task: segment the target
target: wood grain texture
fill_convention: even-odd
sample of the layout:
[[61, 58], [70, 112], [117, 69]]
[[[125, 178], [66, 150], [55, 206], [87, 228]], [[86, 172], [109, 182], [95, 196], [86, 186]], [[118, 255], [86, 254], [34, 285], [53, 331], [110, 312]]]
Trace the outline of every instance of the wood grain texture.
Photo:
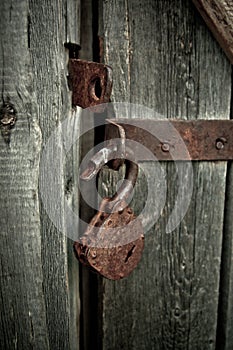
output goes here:
[[[73, 19], [72, 23], [78, 26], [79, 20], [77, 12], [67, 13], [70, 2], [66, 3], [60, 1], [46, 2], [30, 1], [31, 30], [31, 52], [35, 75], [34, 81], [37, 101], [39, 107], [38, 112], [38, 117], [43, 136], [44, 145], [50, 135], [70, 113], [71, 103], [71, 94], [68, 90], [67, 83], [67, 55], [64, 49], [64, 43], [69, 36], [67, 21], [72, 13]], [[41, 208], [42, 220], [41, 225], [42, 247], [42, 257], [47, 324], [49, 333], [50, 348], [78, 348], [78, 336], [77, 317], [79, 313], [78, 284], [78, 268], [73, 257], [69, 257], [70, 267], [68, 276], [67, 253], [67, 237], [56, 229], [45, 212], [42, 203]], [[74, 175], [77, 150], [72, 153], [68, 154], [66, 165], [61, 158], [54, 180], [59, 187], [63, 188], [64, 199], [63, 203], [67, 199], [70, 204], [75, 203], [71, 197], [77, 196], [77, 189]], [[57, 148], [54, 152], [54, 158], [58, 150], [63, 148], [62, 135], [58, 135]], [[72, 243], [68, 242], [69, 254], [73, 254]], [[61, 205], [61, 224], [64, 220], [62, 204]], [[71, 128], [71, 133], [76, 134], [77, 128]], [[69, 283], [74, 289], [69, 293]], [[71, 311], [72, 319], [70, 319], [70, 307], [69, 302], [71, 302]], [[77, 295], [75, 300], [73, 294]], [[74, 39], [77, 40], [77, 33]], [[44, 179], [46, 183], [46, 174]]]
[[231, 0], [220, 0], [222, 1], [214, 0], [193, 0], [193, 2], [196, 6], [209, 28], [212, 32], [215, 37], [228, 57], [231, 63], [233, 64], [233, 4]]
[[[80, 203], [79, 197], [78, 176], [77, 176], [80, 157], [80, 146], [76, 138], [80, 133], [81, 125], [80, 127], [82, 109], [78, 107], [71, 113], [66, 133], [66, 140], [74, 144], [66, 155], [66, 160], [64, 165], [64, 192], [67, 203], [74, 213], [78, 215]], [[74, 237], [70, 237], [68, 233], [67, 246], [68, 284], [67, 286], [69, 295], [69, 306], [70, 310], [69, 319], [69, 331], [70, 349], [74, 350], [79, 349], [80, 337], [80, 299], [81, 297], [79, 292], [80, 288], [79, 269], [79, 265], [73, 251]]]
[[22, 1], [11, 4], [7, 1], [1, 1], [0, 7], [1, 19], [0, 30], [1, 44], [0, 49], [1, 83], [1, 103], [8, 98], [15, 106], [18, 112], [18, 120], [8, 148], [0, 136], [0, 157], [1, 161], [0, 172], [1, 195], [0, 199], [1, 213], [1, 244], [0, 248], [1, 266], [0, 281], [1, 289], [1, 327], [0, 348], [5, 349], [31, 349], [36, 347], [40, 349], [48, 349], [48, 331], [46, 323], [46, 307], [43, 286], [43, 276], [41, 254], [40, 216], [39, 214], [38, 183], [39, 158], [42, 142], [41, 130], [36, 115], [36, 100], [33, 91], [32, 72], [28, 47], [28, 38], [27, 34], [28, 16], [27, 1]]
[[[130, 278], [117, 282], [103, 280], [103, 311], [102, 318], [103, 340], [103, 349], [215, 349], [216, 340], [217, 317], [225, 190], [226, 163], [198, 163], [193, 166], [194, 184], [192, 199], [187, 214], [179, 226], [170, 234], [165, 233], [166, 224], [177, 197], [176, 174], [174, 165], [162, 165], [166, 171], [167, 189], [167, 202], [160, 219], [146, 236], [146, 246], [142, 261]], [[231, 86], [231, 66], [189, 1], [118, 1], [111, 0], [103, 2], [103, 33], [105, 44], [105, 62], [114, 68], [113, 100], [139, 103], [152, 108], [164, 117], [193, 119], [200, 118], [213, 119], [218, 115], [220, 119], [229, 118]], [[117, 181], [111, 171], [106, 171], [102, 176], [102, 192], [106, 195], [106, 189]], [[145, 182], [141, 178], [134, 199], [136, 207], [145, 200]], [[156, 165], [148, 164], [151, 172], [156, 171]], [[151, 211], [156, 206], [152, 202]]]
[[70, 42], [76, 44], [80, 44], [81, 28], [81, 23], [80, 19], [81, 15], [81, 0], [68, 0], [60, 2], [61, 6], [62, 4], [64, 9], [63, 11], [64, 15], [62, 23], [65, 27], [65, 35], [64, 40], [66, 40], [66, 42]]
[[[0, 136], [0, 166], [1, 188], [0, 205], [2, 213], [1, 218], [1, 245], [0, 249], [1, 265], [0, 282], [1, 294], [0, 349], [78, 349], [78, 339], [77, 320], [79, 299], [76, 285], [76, 298], [75, 303], [69, 293], [67, 238], [53, 226], [41, 203], [38, 184], [40, 168], [40, 155], [51, 133], [70, 112], [71, 101], [66, 79], [66, 67], [67, 59], [64, 47], [64, 42], [71, 39], [67, 24], [71, 2], [77, 10], [79, 4], [75, 1], [64, 2], [58, 1], [49, 2], [25, 1], [9, 1], [2, 0], [0, 4], [1, 19], [0, 24], [0, 67], [2, 100], [10, 99], [18, 111], [18, 119], [8, 148]], [[66, 180], [66, 166], [61, 163], [60, 171], [56, 178], [58, 185], [62, 186], [65, 196]], [[72, 32], [78, 24], [78, 15], [74, 11]], [[77, 309], [70, 318], [70, 304]], [[59, 138], [57, 147], [62, 146], [62, 139]]]

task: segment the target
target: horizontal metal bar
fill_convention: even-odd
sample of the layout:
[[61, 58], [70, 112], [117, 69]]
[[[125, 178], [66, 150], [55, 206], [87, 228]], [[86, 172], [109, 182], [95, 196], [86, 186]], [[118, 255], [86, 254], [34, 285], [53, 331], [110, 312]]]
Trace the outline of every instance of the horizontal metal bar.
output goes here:
[[[177, 120], [125, 119], [114, 119], [114, 122], [122, 126], [125, 129], [126, 139], [135, 141], [134, 146], [134, 150], [139, 161], [152, 160], [154, 156], [159, 160], [165, 161], [172, 160], [190, 160], [203, 161], [233, 160], [233, 120]], [[106, 125], [106, 139], [119, 138], [118, 129], [114, 124], [110, 123]], [[151, 152], [144, 152], [145, 148]]]

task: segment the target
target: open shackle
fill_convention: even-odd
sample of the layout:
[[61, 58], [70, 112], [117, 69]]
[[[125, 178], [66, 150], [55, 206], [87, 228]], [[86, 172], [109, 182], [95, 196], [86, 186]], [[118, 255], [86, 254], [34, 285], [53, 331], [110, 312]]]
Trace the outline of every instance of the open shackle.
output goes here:
[[81, 179], [87, 181], [91, 179], [98, 174], [102, 167], [114, 159], [123, 159], [125, 166], [125, 175], [124, 180], [119, 188], [115, 194], [111, 198], [107, 198], [109, 202], [108, 209], [114, 208], [118, 203], [122, 202], [126, 202], [132, 193], [138, 176], [138, 166], [134, 160], [134, 156], [132, 150], [127, 147], [125, 143], [125, 133], [123, 127], [114, 122], [114, 123], [118, 128], [121, 138], [114, 140], [108, 140], [103, 148], [96, 153], [94, 155], [89, 161], [87, 167], [80, 176]]

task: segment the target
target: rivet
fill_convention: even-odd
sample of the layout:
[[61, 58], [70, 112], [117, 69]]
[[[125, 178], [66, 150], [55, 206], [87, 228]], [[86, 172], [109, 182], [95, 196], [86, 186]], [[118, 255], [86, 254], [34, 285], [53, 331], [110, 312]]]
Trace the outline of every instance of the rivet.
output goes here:
[[163, 152], [169, 152], [170, 148], [170, 146], [167, 142], [163, 142], [165, 143], [162, 143], [161, 148]]
[[216, 149], [220, 150], [224, 148], [225, 144], [227, 141], [226, 139], [221, 137], [222, 138], [218, 138], [216, 141]]

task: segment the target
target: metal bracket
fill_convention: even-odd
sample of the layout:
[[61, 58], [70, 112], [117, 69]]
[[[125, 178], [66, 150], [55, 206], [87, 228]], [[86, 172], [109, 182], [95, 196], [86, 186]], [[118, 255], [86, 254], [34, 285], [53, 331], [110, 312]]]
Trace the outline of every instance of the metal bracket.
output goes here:
[[[126, 139], [133, 140], [149, 149], [156, 158], [163, 161], [176, 160], [216, 161], [221, 160], [233, 160], [233, 120], [162, 120], [114, 119], [113, 121], [124, 128]], [[118, 128], [112, 123], [106, 124], [106, 139], [119, 137], [118, 132]], [[145, 161], [150, 160], [149, 153], [137, 152], [139, 156], [139, 161]]]
[[[75, 43], [68, 42], [64, 44], [69, 53], [68, 71], [69, 73], [68, 78], [68, 82], [69, 88], [72, 92], [72, 107], [78, 106], [84, 108], [86, 108], [109, 102], [110, 97], [112, 88], [112, 69], [110, 66], [95, 62], [79, 59], [79, 53], [81, 49], [81, 46]], [[96, 108], [94, 112], [98, 112], [98, 108]], [[100, 108], [99, 113], [103, 110]]]
[[99, 63], [78, 59], [69, 59], [68, 70], [69, 68], [69, 75], [68, 79], [69, 85], [70, 90], [72, 90], [72, 106], [78, 106], [85, 108], [90, 107], [109, 102], [112, 86], [112, 70], [109, 66]]

